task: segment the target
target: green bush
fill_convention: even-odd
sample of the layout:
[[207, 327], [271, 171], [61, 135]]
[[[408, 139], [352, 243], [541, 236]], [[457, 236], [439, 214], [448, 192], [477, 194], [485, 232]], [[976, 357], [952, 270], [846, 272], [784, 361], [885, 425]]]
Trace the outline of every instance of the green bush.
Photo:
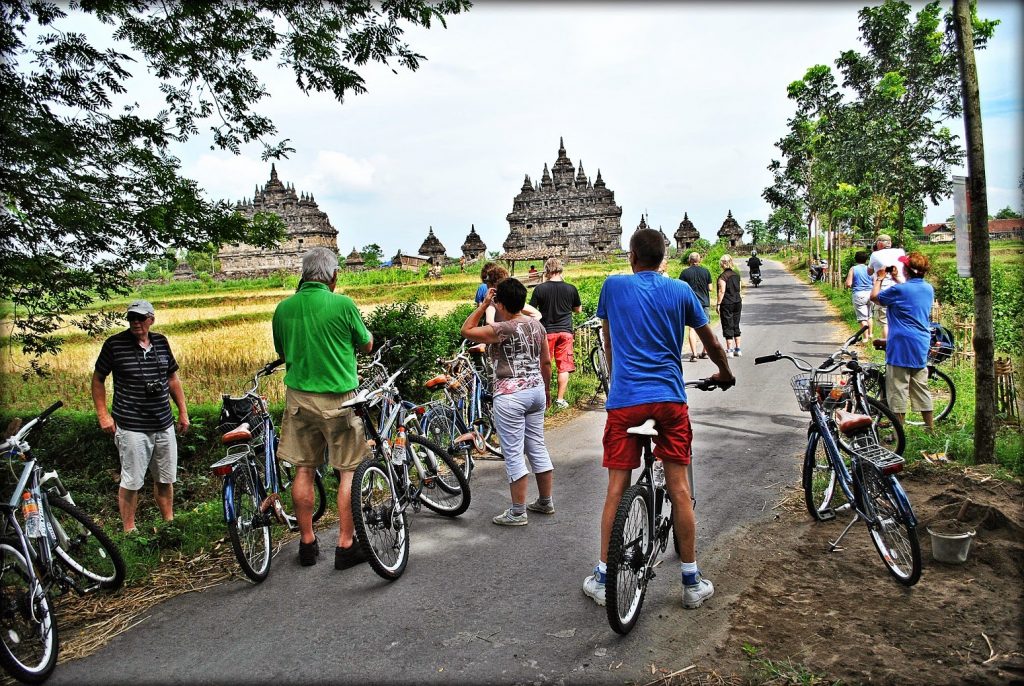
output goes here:
[[[1014, 264], [994, 263], [991, 269], [991, 273], [995, 346], [997, 351], [1018, 356], [1024, 353], [1024, 343], [1021, 338], [1021, 332], [1024, 328], [1024, 271]], [[952, 307], [957, 316], [965, 318], [973, 317], [974, 308], [974, 287], [973, 278], [962, 278], [958, 275], [956, 265], [951, 263], [938, 275], [936, 293], [937, 299], [946, 306]]]
[[429, 394], [422, 385], [438, 371], [437, 358], [450, 355], [452, 337], [449, 319], [429, 316], [425, 307], [415, 301], [387, 303], [377, 307], [366, 319], [366, 325], [373, 332], [376, 346], [387, 340], [393, 342], [393, 346], [384, 354], [382, 361], [391, 373], [409, 361], [406, 372], [398, 378], [398, 388], [403, 399], [419, 402], [425, 400]]

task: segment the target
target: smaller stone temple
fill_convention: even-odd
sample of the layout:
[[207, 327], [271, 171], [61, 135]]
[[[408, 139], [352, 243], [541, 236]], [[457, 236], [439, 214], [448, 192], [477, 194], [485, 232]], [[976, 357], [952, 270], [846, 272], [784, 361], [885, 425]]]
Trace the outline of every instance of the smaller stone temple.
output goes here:
[[687, 251], [691, 249], [696, 241], [700, 239], [700, 234], [692, 222], [688, 217], [688, 213], [684, 212], [684, 217], [674, 235], [676, 243], [676, 247], [678, 251]]
[[432, 265], [440, 266], [444, 267], [446, 260], [446, 249], [435, 235], [431, 226], [429, 229], [428, 235], [418, 250], [418, 254], [425, 256]]
[[301, 261], [304, 254], [313, 247], [326, 247], [336, 252], [338, 232], [331, 224], [327, 214], [320, 210], [312, 195], [304, 192], [298, 194], [292, 184], [285, 185], [280, 179], [273, 163], [269, 181], [262, 187], [257, 186], [254, 198], [237, 203], [235, 209], [250, 218], [257, 213], [272, 213], [278, 215], [285, 223], [285, 237], [276, 249], [264, 249], [243, 244], [223, 245], [219, 252], [222, 273], [229, 278], [264, 277], [280, 269], [295, 273], [301, 272]]
[[467, 263], [486, 257], [486, 245], [475, 231], [475, 224], [471, 224], [471, 230], [461, 247], [462, 255]]
[[[647, 223], [646, 219], [647, 219], [646, 215], [642, 214], [640, 222], [634, 230], [634, 232], [638, 231], [642, 229], [652, 229], [652, 227]], [[661, 227], [659, 226], [658, 230], [662, 236], [667, 250], [671, 245], [671, 243]]]
[[721, 238], [727, 239], [729, 247], [734, 248], [743, 245], [743, 229], [733, 217], [730, 209], [727, 216], [717, 234]]
[[391, 266], [409, 271], [418, 271], [424, 265], [429, 264], [429, 260], [421, 257], [404, 255], [400, 249], [391, 260]]
[[351, 253], [347, 257], [345, 261], [345, 268], [354, 271], [362, 270], [364, 266], [365, 262], [362, 256], [354, 246]]

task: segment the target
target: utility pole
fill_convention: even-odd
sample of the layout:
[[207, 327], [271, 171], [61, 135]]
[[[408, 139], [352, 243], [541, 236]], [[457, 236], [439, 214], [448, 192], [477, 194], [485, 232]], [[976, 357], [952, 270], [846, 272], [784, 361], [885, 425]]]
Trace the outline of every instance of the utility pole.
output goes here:
[[995, 443], [995, 384], [993, 309], [988, 221], [987, 193], [979, 86], [974, 52], [970, 0], [954, 0], [954, 17], [961, 77], [969, 178], [970, 206], [969, 214], [972, 276], [974, 280], [975, 324], [973, 342], [975, 357], [975, 382], [974, 457], [975, 463], [986, 463], [994, 461]]

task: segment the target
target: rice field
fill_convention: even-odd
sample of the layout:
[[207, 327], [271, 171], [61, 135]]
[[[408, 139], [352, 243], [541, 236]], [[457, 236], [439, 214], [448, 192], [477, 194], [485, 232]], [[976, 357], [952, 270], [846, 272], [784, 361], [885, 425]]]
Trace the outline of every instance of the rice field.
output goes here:
[[[218, 404], [222, 393], [241, 393], [254, 371], [274, 358], [270, 318], [276, 305], [294, 292], [294, 288], [254, 287], [250, 290], [228, 290], [221, 287], [216, 292], [147, 293], [145, 289], [125, 299], [110, 303], [97, 303], [87, 309], [120, 311], [134, 297], [146, 297], [155, 305], [157, 318], [152, 330], [166, 334], [181, 368], [179, 372], [189, 405]], [[49, 376], [22, 378], [31, 360], [9, 346], [0, 357], [0, 405], [9, 411], [31, 413], [61, 399], [70, 410], [93, 411], [90, 390], [92, 371], [104, 338], [120, 329], [114, 328], [96, 339], [70, 327], [60, 332], [66, 341], [58, 355], [44, 359]], [[479, 280], [476, 271], [445, 276], [442, 282], [418, 282], [403, 278], [392, 283], [373, 283], [368, 278], [337, 288], [354, 299], [364, 317], [380, 304], [416, 298], [431, 315], [444, 315], [462, 303], [471, 301]], [[279, 374], [266, 381], [265, 392], [271, 402], [283, 401], [283, 386]], [[10, 335], [10, 320], [0, 321], [0, 334]]]

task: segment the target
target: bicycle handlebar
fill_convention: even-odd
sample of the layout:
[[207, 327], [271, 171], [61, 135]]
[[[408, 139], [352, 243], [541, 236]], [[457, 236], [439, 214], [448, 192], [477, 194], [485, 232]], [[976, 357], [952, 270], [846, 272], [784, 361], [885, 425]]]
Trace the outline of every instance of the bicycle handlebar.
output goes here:
[[259, 375], [267, 375], [272, 373], [285, 362], [283, 358], [280, 358], [272, 362], [271, 362], [264, 366]]
[[774, 362], [783, 359], [789, 360], [800, 370], [806, 372], [818, 371], [824, 373], [830, 373], [835, 371], [846, 364], [842, 361], [829, 365], [830, 361], [834, 362], [831, 357], [822, 363], [816, 370], [809, 363], [802, 359], [776, 351], [773, 355], [755, 357], [754, 361], [755, 365]]
[[65, 404], [61, 401], [57, 401], [50, 406], [35, 418], [26, 423], [12, 436], [0, 443], [0, 453], [8, 451], [20, 444], [24, 437], [38, 424], [45, 423], [52, 414]]
[[718, 380], [709, 377], [700, 380], [685, 382], [684, 385], [687, 388], [695, 388], [702, 391], [710, 391], [719, 388], [724, 391], [736, 385], [736, 380], [734, 376], [732, 383], [727, 385]]

